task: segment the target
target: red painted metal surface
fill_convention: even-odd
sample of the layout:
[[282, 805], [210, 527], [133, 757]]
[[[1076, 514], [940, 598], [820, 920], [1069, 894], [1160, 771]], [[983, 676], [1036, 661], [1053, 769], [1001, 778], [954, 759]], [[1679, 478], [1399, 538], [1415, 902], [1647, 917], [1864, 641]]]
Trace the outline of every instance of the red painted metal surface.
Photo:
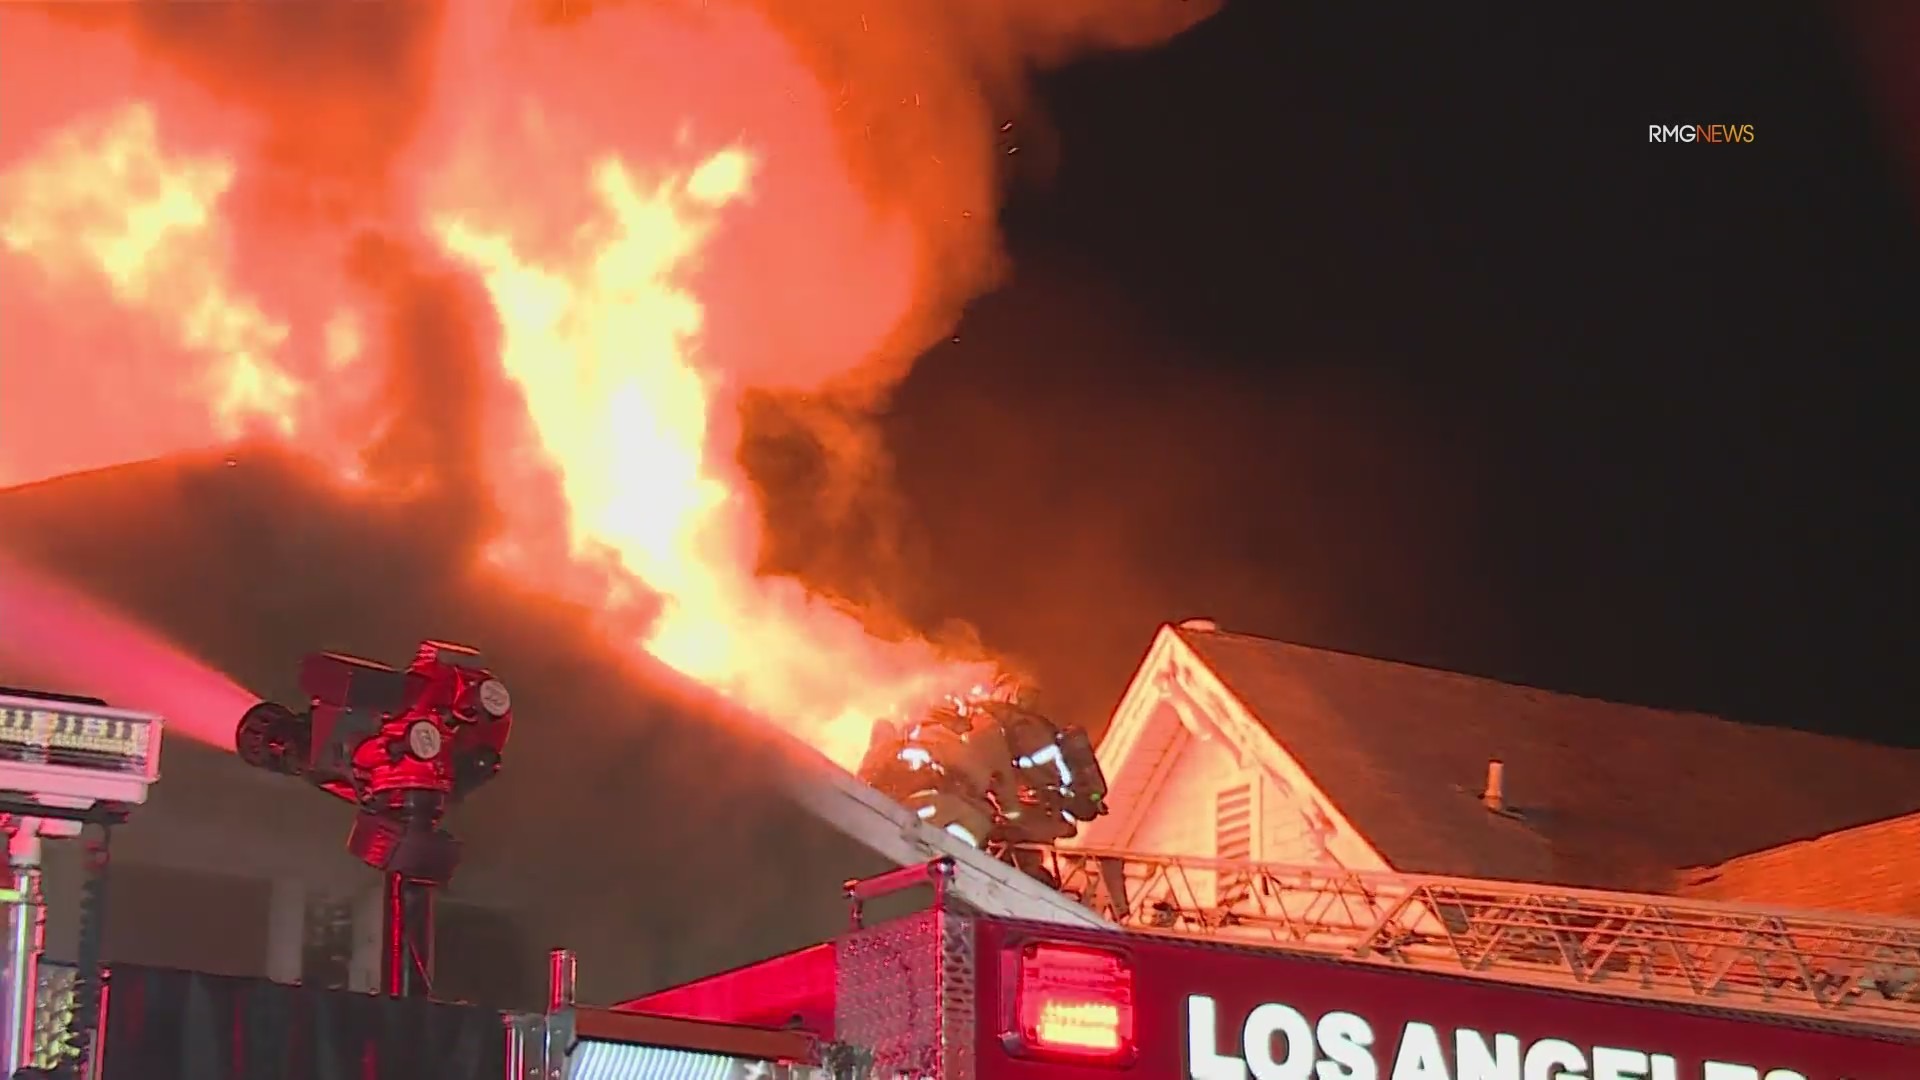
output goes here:
[[693, 1053], [726, 1055], [743, 1060], [817, 1065], [817, 1042], [806, 1033], [702, 1020], [599, 1009], [581, 1009], [575, 1013], [575, 1035], [580, 1039], [638, 1046], [676, 1049]]
[[[1576, 1080], [1608, 1075], [1593, 1063], [1596, 1046], [1623, 1052], [1607, 1056], [1629, 1070], [1637, 1053], [1649, 1059], [1639, 1072], [1615, 1071], [1620, 1080], [1905, 1080], [1920, 1077], [1920, 1046], [1867, 1035], [1795, 1026], [1793, 1022], [1550, 991], [1471, 978], [1396, 971], [1258, 949], [1191, 943], [1142, 935], [1104, 934], [982, 920], [979, 924], [981, 1031], [978, 1065], [981, 1080], [1090, 1080], [1117, 1075], [1109, 1068], [1016, 1059], [1001, 1044], [1007, 1018], [1003, 1002], [1002, 965], [989, 959], [1033, 939], [1090, 942], [1122, 949], [1134, 970], [1133, 1007], [1139, 1056], [1125, 1074], [1132, 1079], [1246, 1077], [1227, 1058], [1246, 1060], [1242, 1037], [1249, 1016], [1264, 1005], [1286, 1006], [1330, 1034], [1339, 1029], [1370, 1036], [1371, 1046], [1351, 1050], [1353, 1080], [1391, 1078], [1410, 1023], [1433, 1027], [1448, 1064], [1446, 1073], [1410, 1071], [1399, 1075], [1456, 1077], [1455, 1038], [1461, 1028], [1481, 1036], [1497, 1051], [1496, 1035], [1512, 1036], [1519, 1061], [1543, 1040], [1560, 1039], [1578, 1051], [1584, 1067], [1488, 1072], [1499, 1079], [1564, 1076]], [[1189, 1031], [1190, 997], [1212, 1002], [1213, 1030]], [[1343, 1076], [1331, 1063], [1325, 1071], [1273, 1071], [1274, 1076]], [[1653, 1054], [1671, 1058], [1671, 1068], [1656, 1069]], [[1282, 1060], [1288, 1050], [1275, 1039], [1271, 1051]], [[1285, 1014], [1268, 1008], [1262, 1018], [1283, 1019]], [[1552, 1056], [1550, 1046], [1534, 1053], [1538, 1061]], [[1207, 1072], [1208, 1050], [1220, 1057]]]
[[825, 1039], [833, 1038], [836, 974], [834, 945], [826, 943], [658, 992], [614, 1006], [614, 1011], [743, 1025], [804, 1030]]
[[[1920, 1042], [1773, 1017], [1558, 991], [1471, 977], [1394, 970], [1266, 949], [982, 918], [975, 920], [978, 1036], [975, 1069], [978, 1080], [1247, 1080], [1254, 1078], [1385, 1080], [1397, 1076], [1525, 1080], [1911, 1080], [1920, 1077]], [[1084, 944], [1119, 953], [1132, 971], [1129, 1026], [1134, 1044], [1123, 1065], [1077, 1064], [1055, 1056], [1022, 1058], [1012, 982], [1020, 965], [1004, 961], [1035, 941]], [[834, 949], [830, 943], [628, 1002], [620, 1010], [771, 1027], [797, 1027], [825, 1040], [833, 1039], [837, 971]], [[1289, 1048], [1283, 1038], [1257, 1037], [1250, 1051], [1244, 1039], [1250, 1018], [1268, 1021], [1268, 1029], [1303, 1023], [1313, 1063], [1285, 1068]], [[1397, 1059], [1415, 1056], [1428, 1028], [1446, 1071], [1421, 1071]], [[1487, 1047], [1486, 1072], [1462, 1068], [1458, 1056], [1463, 1032], [1469, 1048]], [[1283, 1067], [1248, 1071], [1241, 1063], [1265, 1051]]]

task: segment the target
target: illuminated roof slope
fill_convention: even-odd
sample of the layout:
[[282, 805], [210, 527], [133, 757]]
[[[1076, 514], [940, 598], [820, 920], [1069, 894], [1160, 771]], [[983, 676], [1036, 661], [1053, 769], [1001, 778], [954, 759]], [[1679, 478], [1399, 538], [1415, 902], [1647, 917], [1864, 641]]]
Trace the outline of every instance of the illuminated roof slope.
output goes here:
[[[1168, 628], [1265, 729], [1335, 807], [1393, 868], [1405, 871], [1539, 880], [1604, 888], [1671, 888], [1674, 872], [1920, 810], [1920, 752], [1786, 729], [1735, 723], [1705, 714], [1669, 711], [1560, 694], [1464, 675], [1220, 631], [1202, 623]], [[1491, 759], [1503, 761], [1506, 816], [1491, 813], [1480, 801]]]

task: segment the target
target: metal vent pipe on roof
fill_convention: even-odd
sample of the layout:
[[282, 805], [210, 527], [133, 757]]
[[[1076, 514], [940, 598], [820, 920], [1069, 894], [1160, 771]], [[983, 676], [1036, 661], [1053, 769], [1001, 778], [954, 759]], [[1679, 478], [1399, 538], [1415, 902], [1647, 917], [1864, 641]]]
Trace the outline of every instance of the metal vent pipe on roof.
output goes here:
[[1504, 765], [1499, 759], [1489, 760], [1487, 768], [1486, 786], [1482, 796], [1483, 803], [1490, 811], [1503, 812], [1506, 807], [1504, 795]]

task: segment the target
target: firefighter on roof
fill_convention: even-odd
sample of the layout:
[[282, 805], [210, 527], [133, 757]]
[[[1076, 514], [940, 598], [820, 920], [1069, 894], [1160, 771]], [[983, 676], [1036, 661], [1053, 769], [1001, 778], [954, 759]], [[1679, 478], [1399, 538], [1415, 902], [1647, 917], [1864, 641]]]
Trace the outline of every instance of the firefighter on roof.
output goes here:
[[972, 844], [1046, 842], [1075, 836], [1078, 824], [1104, 812], [1105, 785], [1086, 734], [1079, 728], [1062, 729], [1036, 710], [1034, 691], [1003, 678], [990, 687], [950, 697], [919, 719], [898, 727], [885, 721], [877, 722], [859, 775], [871, 785], [903, 803], [930, 824], [959, 836]]

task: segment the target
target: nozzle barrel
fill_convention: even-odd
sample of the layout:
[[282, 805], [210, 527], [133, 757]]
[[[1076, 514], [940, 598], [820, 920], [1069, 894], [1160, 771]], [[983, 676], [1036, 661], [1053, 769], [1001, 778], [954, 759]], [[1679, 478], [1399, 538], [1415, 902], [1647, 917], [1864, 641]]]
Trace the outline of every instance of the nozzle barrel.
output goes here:
[[305, 773], [310, 756], [312, 727], [310, 714], [297, 714], [284, 706], [271, 702], [261, 702], [248, 710], [238, 722], [234, 746], [239, 757], [249, 765], [284, 775], [299, 776]]

